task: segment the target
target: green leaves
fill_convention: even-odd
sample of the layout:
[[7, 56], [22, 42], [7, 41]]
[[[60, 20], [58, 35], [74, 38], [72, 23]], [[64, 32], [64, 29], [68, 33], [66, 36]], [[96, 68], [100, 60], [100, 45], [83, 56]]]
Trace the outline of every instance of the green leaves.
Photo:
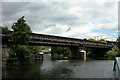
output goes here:
[[40, 54], [38, 53], [46, 48], [43, 46], [30, 46], [31, 52], [31, 53], [36, 54]]
[[9, 59], [8, 60], [13, 58], [13, 57], [19, 61], [21, 65], [22, 64], [23, 64], [29, 61], [29, 55], [31, 52], [27, 45], [28, 45], [28, 40], [29, 36], [26, 34], [31, 32], [30, 26], [29, 28], [29, 24], [28, 26], [26, 22], [25, 24], [26, 21], [24, 20], [24, 16], [20, 18], [16, 21], [18, 22], [13, 23], [12, 28], [14, 31], [12, 33], [12, 39], [14, 44], [12, 44], [11, 49], [11, 51], [9, 53]]
[[25, 45], [17, 45], [16, 48], [15, 53], [16, 51], [16, 55], [19, 57], [22, 56], [25, 57], [23, 56], [28, 56], [30, 52], [28, 47]]
[[17, 44], [22, 45], [27, 45], [28, 43], [28, 38], [29, 36], [25, 33], [27, 32], [16, 31], [18, 32], [13, 32], [12, 34], [12, 38], [14, 42], [15, 45], [19, 45]]
[[105, 43], [107, 43], [105, 40], [105, 39], [96, 40], [92, 38], [91, 38], [87, 40], [93, 41]]
[[4, 33], [5, 31], [5, 33], [9, 32], [8, 28], [6, 27], [2, 27], [2, 32]]
[[31, 32], [31, 30], [29, 26], [30, 25], [26, 25], [28, 24], [24, 22], [27, 22], [24, 20], [24, 16], [20, 18], [19, 18], [16, 23], [13, 23], [12, 28], [14, 31], [12, 34], [12, 38], [14, 43], [16, 44], [14, 45], [27, 45], [28, 43], [28, 38], [29, 38], [27, 34], [27, 33]]
[[24, 22], [26, 22], [24, 19], [24, 17], [21, 18], [20, 18], [16, 21], [18, 22], [13, 23], [12, 28], [15, 32], [18, 31], [20, 31], [28, 33], [32, 32], [28, 24]]
[[69, 49], [66, 47], [52, 47], [52, 51], [51, 54], [64, 54], [62, 55], [67, 56], [69, 53]]
[[113, 57], [113, 58], [117, 56], [120, 56], [120, 52], [117, 46], [114, 46], [111, 50], [107, 52], [107, 56], [109, 57]]
[[120, 35], [117, 40], [117, 45], [120, 50]]

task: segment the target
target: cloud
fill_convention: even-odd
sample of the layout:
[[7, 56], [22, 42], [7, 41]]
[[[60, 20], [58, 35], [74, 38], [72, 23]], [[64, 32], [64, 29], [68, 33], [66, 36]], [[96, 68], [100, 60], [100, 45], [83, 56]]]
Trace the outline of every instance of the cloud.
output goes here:
[[100, 1], [96, 0], [89, 0], [91, 1], [87, 0], [73, 0], [75, 1], [71, 0], [25, 0], [27, 1], [23, 0], [9, 0], [11, 1], [7, 0], [2, 0], [2, 2], [99, 2], [101, 4], [104, 2], [118, 2], [120, 0], [113, 0], [115, 1], [111, 0], [98, 0]]
[[0, 3], [0, 26], [2, 26], [2, 3]]
[[3, 12], [2, 10], [3, 22], [3, 26], [7, 26], [10, 28], [14, 21], [15, 23], [17, 19], [23, 16], [25, 16], [25, 18], [27, 22], [30, 26], [33, 32], [36, 32], [44, 34], [50, 34], [64, 36], [80, 38], [89, 37], [94, 37], [100, 35], [102, 35], [102, 33], [98, 33], [93, 31], [96, 29], [107, 31], [117, 31], [117, 22], [118, 18], [117, 13], [117, 2], [106, 2], [102, 0], [100, 3], [93, 0], [93, 2], [91, 2], [87, 0], [84, 1], [86, 2], [3, 2], [2, 5]]

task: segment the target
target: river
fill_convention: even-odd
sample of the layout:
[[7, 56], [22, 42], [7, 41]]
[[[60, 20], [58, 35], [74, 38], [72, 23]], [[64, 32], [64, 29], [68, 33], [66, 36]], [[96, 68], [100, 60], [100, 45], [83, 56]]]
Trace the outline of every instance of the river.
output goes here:
[[29, 65], [19, 66], [4, 66], [3, 69], [3, 78], [36, 78], [34, 79], [41, 78], [113, 78], [113, 61], [111, 60], [90, 60], [86, 61], [78, 60], [51, 60], [50, 55], [51, 54], [45, 54], [44, 56], [44, 60], [42, 61], [38, 61], [33, 64]]

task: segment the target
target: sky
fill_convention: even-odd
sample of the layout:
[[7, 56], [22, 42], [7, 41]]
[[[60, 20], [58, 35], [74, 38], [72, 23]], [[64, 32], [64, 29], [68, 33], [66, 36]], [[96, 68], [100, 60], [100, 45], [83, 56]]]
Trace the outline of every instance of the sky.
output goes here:
[[75, 38], [83, 39], [84, 38], [105, 39], [111, 41], [115, 41], [118, 35], [118, 1], [114, 0], [115, 1], [109, 0], [102, 0], [98, 1], [94, 0], [74, 1], [74, 2], [69, 0], [67, 1], [47, 1], [49, 0], [43, 1], [33, 1], [31, 0], [26, 2], [15, 0], [11, 0], [11, 2], [7, 1], [9, 0], [4, 0], [2, 3], [2, 5], [0, 11], [2, 8], [2, 23], [0, 23], [0, 25], [5, 26], [6, 26], [10, 29], [13, 23], [17, 21], [20, 17], [25, 16], [25, 19], [27, 23], [31, 28], [34, 33], [46, 34], [51, 35], [61, 36]]

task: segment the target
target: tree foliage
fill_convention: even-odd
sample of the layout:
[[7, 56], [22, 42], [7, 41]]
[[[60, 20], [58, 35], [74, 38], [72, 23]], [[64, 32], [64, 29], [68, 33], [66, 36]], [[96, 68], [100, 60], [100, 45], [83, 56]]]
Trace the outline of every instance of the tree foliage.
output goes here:
[[107, 43], [105, 40], [105, 39], [96, 40], [92, 38], [88, 39], [90, 41], [94, 41], [98, 42]]
[[29, 47], [31, 51], [31, 53], [36, 54], [40, 54], [38, 53], [46, 48], [43, 46], [31, 46]]
[[117, 57], [115, 56], [120, 56], [120, 51], [116, 45], [115, 45], [111, 50], [107, 52], [106, 56], [113, 58]]
[[2, 27], [2, 32], [6, 33], [9, 32], [9, 31], [8, 27]]
[[69, 53], [69, 49], [66, 47], [52, 47], [51, 50], [51, 54], [56, 54], [61, 55], [62, 53], [63, 56], [67, 56]]
[[55, 60], [58, 59], [67, 59], [64, 57], [68, 57], [69, 51], [70, 50], [66, 47], [52, 47], [51, 49], [51, 53], [52, 57], [51, 58]]
[[[8, 36], [3, 36], [2, 39], [2, 44], [4, 45], [8, 44], [6, 45], [9, 46], [8, 43], [9, 45], [8, 39], [11, 37]], [[4, 33], [6, 35], [8, 34], [10, 30], [9, 31], [8, 27], [0, 27], [2, 31], [2, 33]]]
[[28, 43], [28, 38], [29, 36], [25, 33], [27, 32], [18, 31], [17, 32], [13, 32], [12, 34], [12, 38], [15, 45], [27, 45]]
[[87, 40], [93, 41], [97, 41], [95, 39], [91, 38]]
[[29, 61], [29, 57], [30, 53], [29, 48], [25, 45], [17, 45], [15, 50], [16, 56], [20, 62], [21, 63], [26, 62], [24, 61], [28, 62]]
[[23, 32], [30, 33], [32, 32], [29, 25], [28, 25], [24, 19], [24, 16], [20, 18], [16, 21], [18, 22], [13, 23], [12, 28], [14, 31], [15, 32], [19, 32], [19, 31]]
[[87, 38], [82, 39], [85, 40], [87, 40]]
[[24, 21], [24, 16], [20, 18], [19, 18], [16, 23], [13, 23], [12, 28], [13, 30], [12, 35], [12, 39], [14, 43], [15, 44], [12, 44], [11, 48], [11, 52], [9, 53], [9, 57], [8, 61], [11, 59], [15, 58], [16, 59], [21, 63], [19, 64], [21, 64], [25, 63], [29, 61], [29, 58], [30, 50], [27, 45], [28, 43], [28, 37], [27, 33], [31, 32], [31, 30], [29, 26], [29, 24], [28, 26], [25, 20]]
[[14, 62], [18, 61], [19, 64], [24, 64], [28, 62], [29, 62], [30, 58], [29, 60], [30, 52], [30, 51], [28, 47], [29, 46], [23, 45], [16, 45], [18, 46], [14, 46], [10, 49], [9, 54], [7, 61], [7, 65], [11, 65], [9, 64], [13, 65], [14, 63]]
[[117, 40], [117, 45], [120, 50], [120, 35]]
[[14, 45], [27, 45], [28, 41], [28, 37], [27, 33], [28, 33], [32, 32], [29, 26], [30, 25], [26, 25], [28, 24], [24, 22], [27, 22], [24, 20], [24, 16], [20, 18], [19, 18], [16, 23], [13, 23], [12, 28], [14, 30], [12, 34], [12, 38], [14, 43], [16, 44]]
[[98, 42], [107, 43], [105, 40], [106, 39], [104, 39], [97, 40]]

